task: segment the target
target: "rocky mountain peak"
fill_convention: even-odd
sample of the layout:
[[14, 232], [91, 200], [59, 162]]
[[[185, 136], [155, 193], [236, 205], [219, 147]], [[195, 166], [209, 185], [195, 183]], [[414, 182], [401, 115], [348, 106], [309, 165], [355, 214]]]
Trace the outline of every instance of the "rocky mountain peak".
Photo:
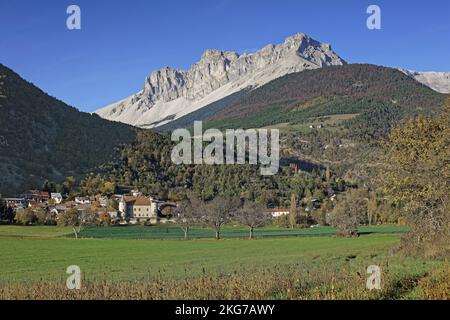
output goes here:
[[[299, 33], [285, 39], [283, 43], [275, 45], [271, 44], [256, 52], [242, 55], [236, 52], [210, 49], [205, 51], [200, 60], [191, 66], [190, 70], [178, 70], [167, 67], [153, 72], [146, 80], [142, 91], [122, 101], [97, 111], [100, 116], [112, 120], [121, 121], [135, 125], [161, 123], [161, 117], [172, 119], [202, 107], [208, 102], [212, 102], [224, 98], [225, 96], [249, 87], [256, 87], [289, 73], [318, 68], [328, 65], [342, 65], [346, 62], [332, 51], [330, 45], [321, 43], [302, 33]], [[179, 102], [180, 107], [168, 114], [168, 107], [163, 110], [158, 110], [168, 103], [175, 105]]]
[[200, 61], [207, 61], [217, 59], [235, 59], [239, 58], [239, 54], [236, 52], [230, 51], [226, 51], [211, 49], [207, 50], [206, 50], [202, 56]]
[[284, 44], [292, 47], [298, 47], [305, 41], [307, 41], [311, 39], [310, 37], [303, 33], [298, 33], [294, 35], [286, 38], [284, 42]]

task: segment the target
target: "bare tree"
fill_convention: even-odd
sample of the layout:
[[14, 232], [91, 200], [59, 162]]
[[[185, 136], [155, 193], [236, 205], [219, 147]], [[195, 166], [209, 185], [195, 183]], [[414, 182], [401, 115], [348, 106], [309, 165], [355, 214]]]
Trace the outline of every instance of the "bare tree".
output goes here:
[[68, 226], [72, 227], [73, 233], [74, 231], [75, 238], [78, 238], [79, 233], [83, 230], [84, 227], [96, 225], [98, 221], [95, 213], [93, 213], [90, 209], [80, 210], [73, 208], [64, 213], [59, 217], [58, 222], [59, 225]]
[[192, 225], [198, 221], [199, 215], [196, 209], [195, 210], [191, 200], [188, 195], [188, 198], [181, 201], [174, 210], [174, 214], [176, 218], [177, 224], [180, 226], [184, 233], [184, 239], [187, 240], [189, 231]]
[[235, 217], [238, 222], [248, 227], [249, 229], [249, 239], [253, 239], [254, 229], [260, 227], [264, 226], [271, 218], [271, 214], [268, 212], [266, 207], [256, 202], [246, 202], [241, 209], [240, 209]]
[[231, 217], [236, 213], [239, 208], [240, 204], [240, 198], [219, 196], [215, 198], [211, 201], [207, 203], [200, 204], [199, 208], [202, 213], [201, 216], [202, 220], [215, 231], [215, 236], [218, 241], [220, 238], [220, 232], [223, 226], [230, 221]]

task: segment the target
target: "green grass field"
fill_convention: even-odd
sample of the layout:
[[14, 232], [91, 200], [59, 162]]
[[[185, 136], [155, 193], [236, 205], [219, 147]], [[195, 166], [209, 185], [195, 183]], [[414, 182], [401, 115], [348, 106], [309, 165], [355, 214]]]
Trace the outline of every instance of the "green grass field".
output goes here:
[[[158, 274], [174, 278], [199, 275], [205, 272], [209, 274], [218, 274], [269, 268], [278, 266], [298, 264], [306, 268], [316, 268], [324, 265], [340, 267], [349, 263], [382, 264], [391, 259], [389, 251], [399, 240], [399, 234], [392, 232], [400, 230], [394, 227], [379, 228], [375, 234], [367, 228], [367, 233], [356, 239], [343, 239], [324, 234], [331, 230], [306, 229], [302, 231], [307, 234], [324, 235], [315, 237], [268, 237], [258, 240], [226, 239], [220, 241], [205, 239], [187, 241], [181, 240], [171, 240], [104, 239], [108, 235], [112, 237], [124, 237], [145, 238], [146, 233], [151, 234], [152, 227], [98, 228], [85, 231], [103, 239], [74, 239], [65, 237], [71, 229], [54, 227], [23, 227], [1, 226], [0, 231], [0, 263], [3, 271], [0, 275], [0, 281], [12, 280], [61, 279], [66, 278], [65, 269], [70, 265], [79, 265], [87, 278], [114, 280], [148, 278]], [[245, 230], [228, 229], [224, 234], [239, 234]], [[259, 232], [270, 234], [276, 231], [267, 229]], [[293, 230], [291, 235], [302, 234], [301, 230]], [[159, 227], [158, 231], [162, 232], [165, 227]]]
[[[87, 238], [112, 239], [180, 239], [184, 238], [184, 234], [181, 228], [172, 225], [147, 227], [141, 226], [118, 226], [91, 228], [85, 229], [81, 232], [80, 237]], [[39, 226], [33, 227], [11, 226], [0, 226], [0, 237], [11, 237], [20, 238], [39, 237], [43, 238], [54, 237], [74, 237], [71, 228], [67, 227]], [[292, 230], [290, 229], [271, 226], [259, 229], [256, 229], [254, 235], [257, 238], [294, 237], [319, 236], [333, 236], [335, 233], [335, 229], [328, 227], [297, 229]], [[378, 226], [366, 227], [362, 226], [359, 230], [361, 234], [379, 234], [402, 233], [409, 229], [405, 226]], [[246, 238], [249, 236], [248, 229], [238, 226], [226, 226], [221, 233], [221, 237], [226, 238]], [[201, 239], [214, 238], [215, 234], [210, 228], [195, 227], [190, 230], [189, 237], [195, 239]]]
[[[320, 228], [289, 230], [271, 227], [258, 230], [258, 240], [241, 239], [248, 236], [245, 228], [227, 227], [223, 233], [223, 241], [212, 240], [213, 234], [209, 229], [195, 228], [192, 235], [197, 239], [186, 241], [178, 238], [184, 234], [175, 226], [144, 227], [140, 226], [93, 228], [83, 231], [84, 238], [74, 239], [69, 228], [0, 226], [0, 267], [0, 297], [52, 297], [51, 292], [39, 290], [42, 285], [57, 291], [55, 298], [68, 298], [67, 293], [64, 289], [67, 266], [74, 265], [80, 266], [83, 277], [90, 289], [81, 293], [90, 297], [115, 297], [114, 289], [119, 291], [118, 296], [125, 298], [140, 297], [140, 290], [146, 290], [148, 297], [171, 298], [186, 294], [193, 298], [216, 297], [232, 297], [235, 286], [239, 286], [239, 297], [255, 299], [255, 297], [288, 298], [289, 274], [294, 274], [297, 279], [305, 277], [304, 284], [299, 284], [297, 296], [336, 298], [371, 298], [364, 290], [367, 266], [380, 265], [389, 284], [380, 296], [387, 298], [416, 298], [414, 289], [417, 283], [431, 272], [449, 267], [444, 261], [423, 260], [395, 255], [392, 250], [399, 242], [401, 234], [406, 228], [391, 226], [361, 228], [359, 238], [338, 238], [333, 235], [333, 228]], [[162, 280], [170, 289], [160, 297], [157, 285]], [[342, 288], [336, 296], [333, 290], [333, 277], [343, 277], [336, 280]], [[261, 287], [250, 278], [262, 278]], [[216, 287], [214, 278], [221, 282], [221, 287]], [[130, 297], [126, 295], [127, 290], [134, 291]], [[251, 286], [251, 291], [245, 292], [245, 286]], [[437, 290], [446, 294], [447, 288]], [[182, 284], [184, 292], [176, 288]], [[203, 283], [210, 289], [202, 289]], [[305, 284], [308, 291], [302, 291]], [[229, 277], [234, 282], [226, 282]]]
[[217, 241], [213, 240], [180, 241], [146, 240], [122, 240], [24, 239], [4, 238], [0, 240], [2, 272], [0, 276], [2, 280], [12, 279], [16, 280], [35, 279], [56, 279], [65, 277], [65, 269], [70, 265], [79, 265], [86, 276], [96, 279], [121, 279], [146, 278], [159, 272], [171, 277], [197, 276], [205, 269], [209, 273], [221, 273], [244, 269], [250, 269], [260, 266], [266, 268], [271, 266], [304, 262], [340, 262], [350, 255], [355, 255], [372, 262], [370, 257], [381, 253], [397, 241], [398, 237], [390, 235], [378, 235], [376, 236], [365, 236], [358, 239], [337, 239], [329, 237], [313, 238], [270, 239], [254, 241], [234, 240]]
[[56, 237], [65, 236], [71, 233], [72, 229], [69, 227], [44, 226], [35, 226], [29, 227], [10, 225], [0, 225], [0, 239], [3, 237], [14, 237], [18, 239], [22, 238], [37, 237], [45, 238], [50, 237]]
[[[165, 225], [148, 227], [138, 226], [116, 227], [104, 227], [87, 229], [82, 231], [81, 237], [88, 238], [136, 239], [180, 239], [184, 237], [182, 229], [176, 226], [170, 225]], [[271, 226], [259, 229], [256, 229], [254, 235], [257, 238], [292, 237], [319, 236], [331, 236], [335, 234], [335, 229], [330, 227], [323, 227], [299, 229], [290, 229]], [[408, 231], [407, 227], [391, 226], [376, 226], [372, 227], [360, 227], [360, 234], [385, 233], [400, 233]], [[221, 238], [246, 238], [250, 235], [248, 229], [238, 226], [230, 226], [224, 228], [221, 233]], [[190, 230], [189, 237], [195, 239], [214, 238], [215, 234], [210, 228], [195, 227]]]

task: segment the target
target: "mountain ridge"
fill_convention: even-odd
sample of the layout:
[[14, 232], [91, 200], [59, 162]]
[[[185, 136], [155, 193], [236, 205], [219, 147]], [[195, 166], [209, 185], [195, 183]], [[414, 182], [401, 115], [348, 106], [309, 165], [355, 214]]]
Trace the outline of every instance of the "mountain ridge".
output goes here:
[[450, 72], [417, 72], [417, 71], [401, 69], [399, 67], [399, 70], [417, 81], [427, 86], [440, 93], [446, 94], [450, 94]]
[[168, 67], [155, 71], [146, 79], [143, 90], [116, 103], [96, 111], [100, 116], [110, 120], [120, 121], [137, 126], [149, 128], [161, 125], [202, 108], [225, 97], [245, 89], [258, 87], [287, 74], [306, 70], [310, 70], [332, 65], [343, 65], [347, 63], [333, 51], [330, 45], [321, 43], [302, 33], [284, 39], [283, 43], [276, 45], [270, 44], [253, 54], [241, 54], [232, 51], [206, 50], [199, 62], [195, 63], [190, 69], [185, 71]]
[[[360, 146], [386, 136], [392, 126], [405, 116], [419, 114], [437, 114], [445, 96], [434, 91], [395, 69], [369, 65], [358, 65], [346, 64], [289, 74], [247, 92], [239, 91], [235, 96], [223, 98], [230, 101], [217, 101], [209, 108], [199, 109], [195, 117], [205, 119], [204, 128], [255, 128], [284, 123], [291, 124], [295, 140], [306, 129], [312, 143], [305, 149], [301, 146], [301, 154], [313, 161], [324, 160], [324, 150], [337, 153], [330, 159], [354, 157], [359, 162], [359, 154], [345, 153], [337, 145], [349, 145], [348, 139], [360, 141]], [[139, 158], [151, 159], [152, 165], [152, 183], [159, 186], [163, 180], [168, 179], [166, 187], [174, 186], [173, 175], [165, 172], [160, 172], [162, 167], [172, 167], [167, 157], [155, 159], [155, 154], [162, 154], [157, 149], [165, 149], [164, 154], [170, 154], [170, 138], [152, 132], [127, 125], [102, 119], [96, 115], [81, 112], [50, 96], [6, 67], [0, 64], [0, 149], [0, 194], [11, 195], [31, 187], [37, 188], [47, 179], [60, 183], [67, 175], [81, 178], [93, 173], [106, 171], [106, 175], [117, 175], [120, 160], [132, 165]], [[340, 120], [329, 126], [327, 120], [338, 114], [354, 114], [349, 120]], [[131, 153], [132, 145], [142, 145], [138, 154]], [[126, 176], [125, 183], [132, 184], [133, 176]], [[310, 125], [320, 125], [321, 130], [309, 129]], [[129, 150], [120, 157], [117, 150]], [[319, 136], [327, 140], [317, 142]], [[140, 179], [139, 173], [135, 172], [135, 178]], [[192, 124], [193, 119], [183, 119]], [[332, 142], [338, 138], [343, 142]], [[299, 124], [303, 129], [297, 132]]]
[[[295, 115], [301, 116], [302, 120], [306, 114], [325, 114], [329, 112], [342, 113], [342, 110], [352, 111], [361, 110], [369, 110], [372, 105], [382, 104], [394, 107], [401, 107], [405, 110], [419, 110], [423, 108], [423, 112], [435, 111], [438, 106], [442, 105], [443, 95], [420, 83], [396, 69], [368, 64], [347, 64], [343, 66], [334, 66], [285, 75], [270, 82], [258, 88], [227, 97], [192, 113], [160, 126], [155, 129], [162, 132], [184, 127], [191, 127], [194, 120], [203, 120], [206, 127], [228, 128], [248, 128], [252, 126], [264, 126], [282, 121], [289, 122], [295, 121]], [[273, 114], [270, 110], [279, 110]], [[329, 106], [324, 109], [329, 101]]]
[[60, 181], [69, 176], [82, 176], [98, 166], [111, 160], [115, 155], [114, 149], [120, 145], [131, 143], [136, 137], [136, 128], [120, 123], [116, 123], [103, 119], [96, 115], [82, 112], [49, 95], [33, 84], [20, 77], [17, 73], [0, 63], [0, 76], [1, 80], [0, 99], [0, 194], [9, 195], [22, 192], [27, 188], [39, 186], [46, 179]]

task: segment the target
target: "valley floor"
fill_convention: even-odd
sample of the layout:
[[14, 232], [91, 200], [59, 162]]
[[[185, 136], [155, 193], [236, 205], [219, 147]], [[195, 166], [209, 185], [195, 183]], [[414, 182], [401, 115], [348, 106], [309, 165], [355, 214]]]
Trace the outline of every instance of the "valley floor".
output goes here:
[[[31, 299], [69, 299], [73, 298], [104, 299], [116, 298], [129, 299], [176, 299], [181, 298], [204, 299], [320, 299], [364, 299], [369, 298], [392, 299], [415, 298], [448, 298], [450, 291], [449, 264], [442, 261], [425, 261], [396, 255], [391, 252], [401, 237], [398, 233], [367, 233], [355, 239], [343, 239], [328, 235], [307, 237], [268, 237], [257, 240], [227, 239], [219, 241], [206, 239], [184, 240], [86, 239], [69, 239], [70, 229], [54, 227], [22, 227], [0, 226], [0, 264], [2, 268], [0, 275], [0, 299], [18, 298]], [[66, 268], [71, 265], [80, 266], [82, 274], [82, 290], [71, 292], [65, 287], [67, 277]], [[371, 265], [378, 265], [382, 271], [382, 290], [370, 291], [366, 289], [367, 269]]]

